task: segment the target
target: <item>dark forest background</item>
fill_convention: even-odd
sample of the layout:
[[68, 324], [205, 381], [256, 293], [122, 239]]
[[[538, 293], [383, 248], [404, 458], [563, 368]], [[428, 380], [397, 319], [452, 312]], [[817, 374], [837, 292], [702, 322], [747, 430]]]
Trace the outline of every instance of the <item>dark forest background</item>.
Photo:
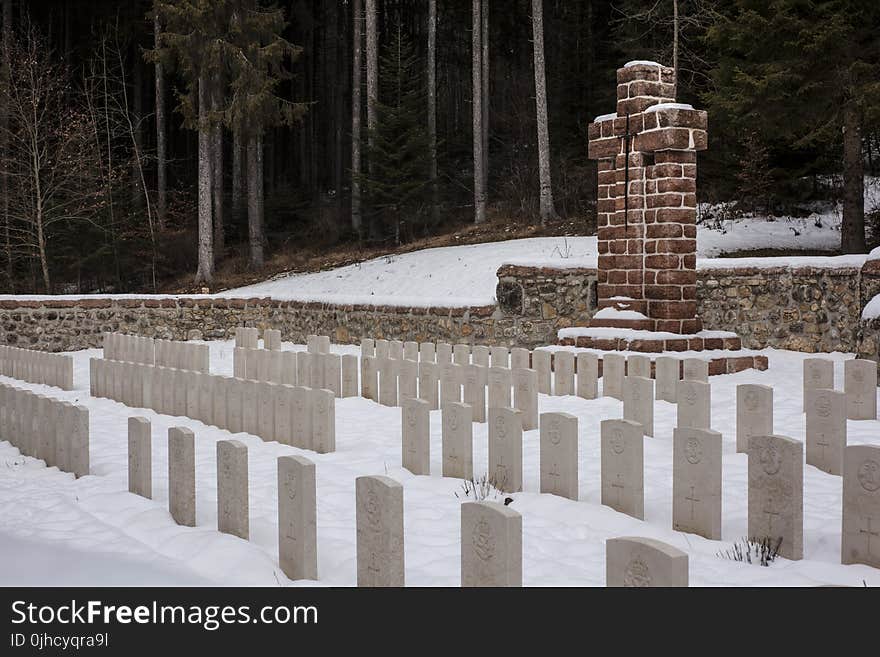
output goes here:
[[[432, 187], [425, 139], [428, 0], [377, 0], [379, 103], [376, 129], [368, 136], [365, 93], [361, 93], [365, 171], [355, 175], [363, 190], [363, 227], [352, 224], [352, 67], [355, 0], [164, 2], [95, 0], [1, 0], [3, 30], [2, 200], [0, 291], [8, 293], [150, 292], [220, 287], [329, 261], [302, 258], [337, 251], [352, 259], [429, 241], [474, 225], [473, 14], [475, 0], [437, 0], [436, 37], [437, 185]], [[857, 216], [856, 186], [880, 167], [880, 57], [878, 3], [865, 1], [543, 0], [546, 95], [555, 217], [540, 226], [532, 0], [481, 0], [488, 17], [487, 156], [487, 226], [483, 239], [499, 239], [526, 225], [548, 233], [594, 233], [595, 165], [586, 159], [587, 126], [595, 116], [615, 111], [615, 70], [631, 59], [678, 62], [678, 101], [709, 110], [709, 150], [699, 156], [699, 201], [731, 203], [725, 213], [806, 214], [810, 200], [843, 201], [851, 241], [843, 251], [864, 250], [864, 217]], [[200, 132], [203, 149], [219, 148], [219, 168], [214, 170], [213, 269], [207, 277], [199, 265]], [[167, 175], [162, 202], [158, 198], [157, 121], [165, 121]], [[262, 169], [257, 209], [248, 208], [247, 162]], [[198, 94], [197, 77], [217, 70], [216, 98]], [[165, 87], [164, 117], [157, 115], [156, 64], [160, 63]], [[162, 26], [173, 38], [156, 48], [154, 10], [158, 7]], [[247, 86], [266, 95], [258, 105], [238, 103]], [[263, 160], [246, 159], [249, 134]], [[247, 70], [236, 59], [251, 51]], [[240, 26], [212, 41], [212, 33]], [[199, 116], [198, 101], [213, 111]], [[33, 217], [39, 198], [40, 225]]]

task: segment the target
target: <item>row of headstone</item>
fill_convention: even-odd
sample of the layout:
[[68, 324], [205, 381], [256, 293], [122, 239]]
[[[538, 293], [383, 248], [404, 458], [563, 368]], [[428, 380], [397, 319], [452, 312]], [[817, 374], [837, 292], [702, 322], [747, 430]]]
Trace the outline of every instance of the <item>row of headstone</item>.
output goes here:
[[237, 327], [235, 330], [235, 340], [234, 344], [236, 348], [244, 348], [255, 349], [259, 348], [259, 329], [252, 327]]
[[283, 351], [262, 349], [234, 348], [233, 353], [233, 372], [235, 377], [249, 380], [327, 389], [332, 390], [337, 398], [358, 396], [358, 364], [356, 355], [343, 355], [328, 353], [314, 353], [306, 351]]
[[138, 363], [206, 373], [210, 371], [209, 345], [186, 342], [151, 338], [115, 333], [103, 333], [103, 355], [105, 359]]
[[[844, 390], [845, 418], [854, 420], [877, 419], [877, 362], [866, 359], [849, 359], [844, 362]], [[803, 405], [805, 414], [813, 403], [811, 396], [817, 390], [833, 391], [835, 387], [834, 374], [834, 363], [831, 359], [817, 358], [806, 358], [803, 363]]]
[[0, 346], [0, 375], [7, 376], [32, 383], [52, 386], [67, 390], [73, 390], [73, 356], [25, 349], [8, 346]]
[[331, 342], [329, 336], [315, 335], [308, 335], [306, 340], [307, 352], [315, 354], [329, 354]]
[[0, 382], [0, 438], [8, 441], [24, 455], [43, 460], [47, 467], [55, 467], [79, 477], [89, 474], [89, 412], [87, 408], [38, 394], [26, 389], [22, 389]]
[[246, 380], [230, 377], [131, 363], [91, 359], [92, 395], [112, 399], [133, 407], [148, 408], [163, 414], [191, 418], [233, 433], [246, 432], [263, 439], [323, 453], [335, 451], [335, 395], [330, 390]]

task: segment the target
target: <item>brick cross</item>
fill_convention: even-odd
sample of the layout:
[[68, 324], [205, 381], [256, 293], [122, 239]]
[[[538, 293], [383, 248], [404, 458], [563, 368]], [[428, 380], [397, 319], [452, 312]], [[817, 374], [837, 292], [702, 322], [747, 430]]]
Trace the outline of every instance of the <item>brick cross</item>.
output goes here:
[[598, 160], [599, 194], [597, 211], [599, 261], [598, 284], [599, 308], [613, 307], [641, 312], [645, 320], [630, 319], [633, 328], [693, 334], [702, 328], [696, 313], [696, 152], [707, 147], [707, 117], [705, 112], [674, 102], [675, 77], [673, 69], [651, 62], [631, 62], [617, 71], [617, 113], [600, 116], [589, 127], [589, 158]]

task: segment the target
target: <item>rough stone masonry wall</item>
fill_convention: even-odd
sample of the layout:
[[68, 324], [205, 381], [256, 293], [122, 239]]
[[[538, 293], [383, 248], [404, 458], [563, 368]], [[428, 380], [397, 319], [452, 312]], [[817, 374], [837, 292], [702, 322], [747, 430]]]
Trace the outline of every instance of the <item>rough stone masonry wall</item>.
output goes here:
[[[343, 306], [264, 299], [201, 299], [185, 298], [0, 300], [0, 343], [50, 351], [100, 347], [102, 332], [116, 331], [166, 339], [231, 339], [237, 326], [280, 328], [284, 340], [303, 342], [308, 334], [328, 334], [338, 343], [356, 343], [364, 336], [404, 339], [530, 346], [556, 343], [559, 328], [586, 325], [597, 309], [597, 270], [590, 268], [552, 268], [505, 265], [498, 270], [497, 305], [463, 308], [420, 308], [362, 305]], [[697, 289], [698, 310], [706, 328], [738, 332], [746, 348], [774, 347], [811, 352], [836, 350], [854, 352], [876, 359], [880, 350], [880, 320], [860, 322], [861, 308], [880, 289], [880, 264], [873, 271], [868, 265], [861, 271], [856, 268], [739, 268], [698, 270]]]

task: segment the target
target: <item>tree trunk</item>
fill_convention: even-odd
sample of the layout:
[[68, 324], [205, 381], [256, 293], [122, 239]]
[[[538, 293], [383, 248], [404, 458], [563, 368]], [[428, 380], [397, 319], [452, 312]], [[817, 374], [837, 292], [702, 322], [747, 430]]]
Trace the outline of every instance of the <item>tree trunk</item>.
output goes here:
[[247, 201], [250, 254], [250, 265], [252, 269], [259, 269], [263, 267], [264, 261], [263, 195], [263, 159], [262, 134], [250, 134], [247, 140]]
[[857, 108], [851, 102], [843, 109], [843, 183], [844, 187], [842, 224], [841, 229], [841, 252], [846, 253], [864, 253], [866, 249], [864, 222], [864, 169], [862, 155], [862, 147], [860, 119]]
[[436, 0], [429, 0], [428, 9], [427, 79], [427, 103], [428, 115], [427, 119], [430, 157], [430, 166], [429, 170], [432, 198], [432, 217], [435, 223], [439, 221], [438, 176], [437, 147], [437, 127], [436, 122], [437, 118], [436, 95], [436, 43], [437, 11]]
[[481, 7], [481, 0], [472, 0], [472, 111], [473, 133], [474, 185], [475, 224], [482, 224], [486, 218], [486, 200], [484, 170], [485, 162], [483, 154], [483, 123], [482, 100], [483, 91], [482, 76], [482, 55], [481, 36], [482, 30]]
[[361, 0], [353, 0], [353, 52], [352, 75], [352, 165], [351, 218], [352, 230], [360, 235], [362, 226], [361, 195], [361, 185], [360, 181], [361, 167], [361, 81], [362, 55], [362, 23], [363, 17]]
[[489, 119], [490, 97], [489, 86], [490, 82], [489, 67], [489, 8], [490, 0], [481, 0], [481, 72], [482, 94], [481, 102], [482, 110], [483, 169], [483, 185], [488, 196], [489, 148]]
[[[217, 123], [212, 129], [211, 139], [212, 171], [212, 194], [214, 237], [214, 249], [215, 261], [221, 260], [225, 249], [224, 206], [224, 196], [223, 173], [224, 166], [223, 147], [223, 129], [221, 124]], [[216, 112], [222, 109], [222, 92], [220, 80], [215, 78], [212, 91], [212, 107]]]
[[367, 87], [367, 121], [369, 146], [373, 147], [373, 132], [376, 127], [376, 105], [378, 98], [378, 44], [376, 0], [366, 0], [366, 35]]
[[210, 100], [209, 82], [204, 76], [200, 76], [198, 82], [198, 109], [199, 115], [198, 138], [198, 268], [195, 279], [197, 284], [212, 284], [214, 268], [213, 244], [212, 205], [211, 129], [206, 122]]
[[[10, 226], [9, 201], [9, 179], [4, 167], [0, 176], [0, 193], [2, 205], [2, 214], [6, 255], [6, 264], [9, 292], [14, 294], [15, 290]], [[9, 55], [11, 44], [12, 20], [12, 0], [3, 0], [2, 12], [2, 33], [3, 55], [2, 68], [3, 82], [5, 85], [9, 72]], [[4, 106], [0, 115], [2, 142], [0, 146], [0, 157], [5, 157], [8, 146], [7, 141], [7, 132], [9, 124], [9, 108]]]
[[674, 78], [673, 99], [677, 98], [678, 79], [679, 67], [679, 29], [680, 25], [679, 18], [679, 9], [678, 0], [673, 0], [673, 60]]
[[232, 208], [234, 221], [238, 224], [241, 220], [243, 212], [243, 199], [244, 195], [243, 191], [244, 175], [242, 158], [244, 147], [242, 137], [242, 132], [240, 126], [236, 125], [233, 129], [232, 158]]
[[532, 18], [536, 109], [540, 194], [540, 214], [542, 225], [555, 217], [552, 189], [549, 151], [550, 145], [548, 126], [545, 71], [543, 15], [543, 0], [532, 0]]
[[131, 122], [133, 126], [133, 132], [135, 151], [131, 169], [131, 197], [133, 208], [143, 209], [144, 200], [143, 196], [145, 192], [141, 184], [141, 163], [140, 159], [143, 152], [143, 128], [142, 124], [143, 108], [143, 63], [136, 43], [132, 45], [133, 57], [132, 95]]
[[[155, 95], [157, 142], [156, 146], [157, 154], [157, 217], [159, 231], [163, 230], [165, 226], [167, 207], [166, 127], [165, 104], [165, 86], [163, 65], [158, 61], [155, 65]], [[158, 15], [154, 19], [154, 31], [155, 47], [158, 48], [160, 43], [161, 27]]]

